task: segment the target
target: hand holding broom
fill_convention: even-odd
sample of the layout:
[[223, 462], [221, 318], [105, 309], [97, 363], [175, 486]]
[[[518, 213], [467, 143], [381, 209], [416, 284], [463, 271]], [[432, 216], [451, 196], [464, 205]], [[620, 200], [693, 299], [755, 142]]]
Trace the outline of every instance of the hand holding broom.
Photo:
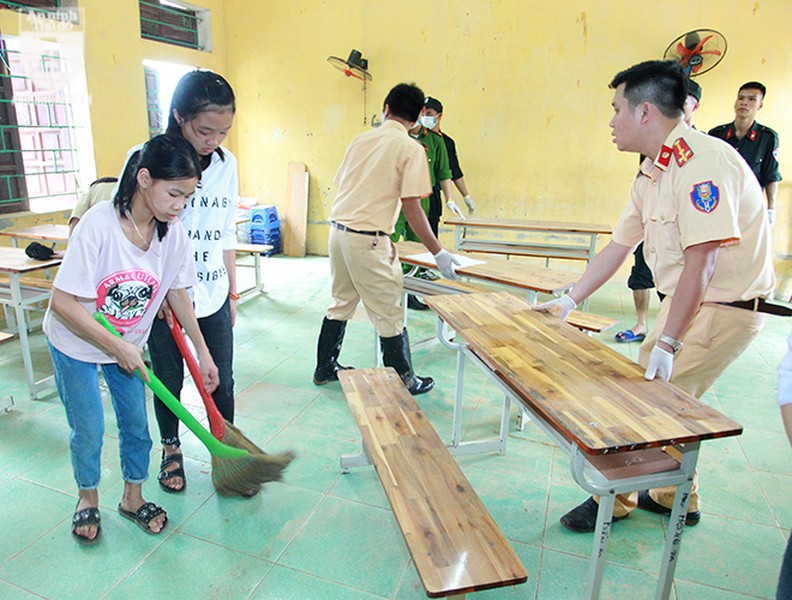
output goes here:
[[281, 480], [283, 471], [295, 456], [292, 451], [276, 455], [268, 454], [259, 448], [232, 424], [224, 420], [210, 394], [204, 389], [199, 365], [188, 345], [185, 336], [175, 315], [171, 312], [166, 321], [182, 356], [186, 363], [206, 408], [212, 433], [220, 440], [231, 446], [246, 449], [249, 454], [244, 460], [228, 460], [212, 455], [212, 481], [218, 493], [225, 496], [239, 495], [248, 497], [256, 493], [260, 485], [266, 482]]
[[[238, 460], [247, 456], [248, 452], [243, 449], [224, 444], [213, 436], [189, 413], [167, 388], [147, 367], [146, 371], [148, 382], [139, 371], [138, 374], [146, 384], [163, 402], [201, 441], [212, 455], [227, 460]], [[112, 325], [104, 314], [99, 311], [93, 314], [95, 320], [116, 336], [121, 337], [119, 333]]]

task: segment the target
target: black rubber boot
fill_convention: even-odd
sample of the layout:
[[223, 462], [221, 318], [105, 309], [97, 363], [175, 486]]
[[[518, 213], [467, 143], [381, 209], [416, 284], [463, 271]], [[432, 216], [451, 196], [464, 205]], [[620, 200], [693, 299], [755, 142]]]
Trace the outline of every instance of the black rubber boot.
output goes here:
[[384, 366], [394, 368], [401, 378], [411, 395], [418, 395], [429, 391], [435, 386], [432, 377], [420, 377], [415, 374], [412, 367], [408, 333], [406, 327], [400, 335], [387, 338], [380, 338]]
[[317, 385], [323, 385], [329, 382], [338, 380], [337, 371], [353, 368], [339, 365], [337, 361], [341, 348], [347, 323], [346, 321], [331, 320], [325, 317], [323, 321], [317, 347], [317, 365], [313, 375], [313, 383]]

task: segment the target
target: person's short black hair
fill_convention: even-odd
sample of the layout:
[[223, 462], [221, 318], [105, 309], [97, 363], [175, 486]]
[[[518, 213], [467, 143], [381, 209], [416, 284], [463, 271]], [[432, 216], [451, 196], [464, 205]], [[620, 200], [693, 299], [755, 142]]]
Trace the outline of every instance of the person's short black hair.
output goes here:
[[747, 89], [757, 89], [761, 92], [763, 100], [766, 96], [766, 87], [762, 83], [755, 81], [750, 81], [741, 85], [738, 92]]
[[673, 60], [654, 60], [640, 63], [618, 73], [608, 86], [613, 89], [624, 83], [624, 95], [628, 102], [630, 107], [634, 108], [642, 102], [649, 102], [658, 108], [663, 115], [669, 118], [676, 118], [682, 115], [685, 101], [688, 94], [688, 79], [680, 62]]
[[406, 120], [412, 122], [417, 121], [419, 117], [424, 104], [425, 98], [424, 94], [420, 88], [413, 84], [401, 83], [391, 89], [384, 101], [383, 106], [388, 105], [392, 115]]

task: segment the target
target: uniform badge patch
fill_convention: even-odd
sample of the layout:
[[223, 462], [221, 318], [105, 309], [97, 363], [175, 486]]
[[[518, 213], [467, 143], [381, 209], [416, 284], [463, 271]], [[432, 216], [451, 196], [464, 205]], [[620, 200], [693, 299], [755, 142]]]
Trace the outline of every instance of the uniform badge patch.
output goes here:
[[655, 162], [659, 166], [664, 168], [668, 166], [669, 164], [672, 153], [672, 149], [665, 145], [663, 145], [659, 155]]
[[705, 181], [694, 185], [690, 195], [693, 206], [698, 210], [707, 214], [713, 212], [719, 203], [719, 190], [718, 186], [714, 185], [712, 181]]
[[679, 167], [682, 167], [694, 154], [693, 152], [683, 138], [678, 138], [673, 145], [673, 154]]
[[750, 141], [755, 141], [757, 136], [757, 132], [756, 130], [752, 130], [749, 137]]

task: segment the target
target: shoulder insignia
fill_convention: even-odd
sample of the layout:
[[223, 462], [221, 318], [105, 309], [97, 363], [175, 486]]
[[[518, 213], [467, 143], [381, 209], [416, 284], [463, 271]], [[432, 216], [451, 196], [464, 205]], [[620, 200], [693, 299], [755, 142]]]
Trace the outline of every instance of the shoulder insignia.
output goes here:
[[711, 180], [694, 184], [690, 196], [693, 206], [701, 212], [709, 214], [714, 211], [719, 203], [719, 189]]
[[728, 140], [732, 137], [733, 133], [733, 132], [732, 128], [729, 128], [726, 133], [725, 139]]
[[684, 139], [680, 137], [673, 144], [673, 154], [679, 167], [683, 167], [689, 159], [693, 157], [694, 154]]
[[665, 145], [663, 145], [660, 152], [658, 157], [655, 162], [658, 166], [665, 168], [668, 167], [672, 153], [672, 149]]
[[756, 129], [752, 129], [752, 130], [749, 137], [750, 141], [754, 142], [757, 136], [757, 131]]

